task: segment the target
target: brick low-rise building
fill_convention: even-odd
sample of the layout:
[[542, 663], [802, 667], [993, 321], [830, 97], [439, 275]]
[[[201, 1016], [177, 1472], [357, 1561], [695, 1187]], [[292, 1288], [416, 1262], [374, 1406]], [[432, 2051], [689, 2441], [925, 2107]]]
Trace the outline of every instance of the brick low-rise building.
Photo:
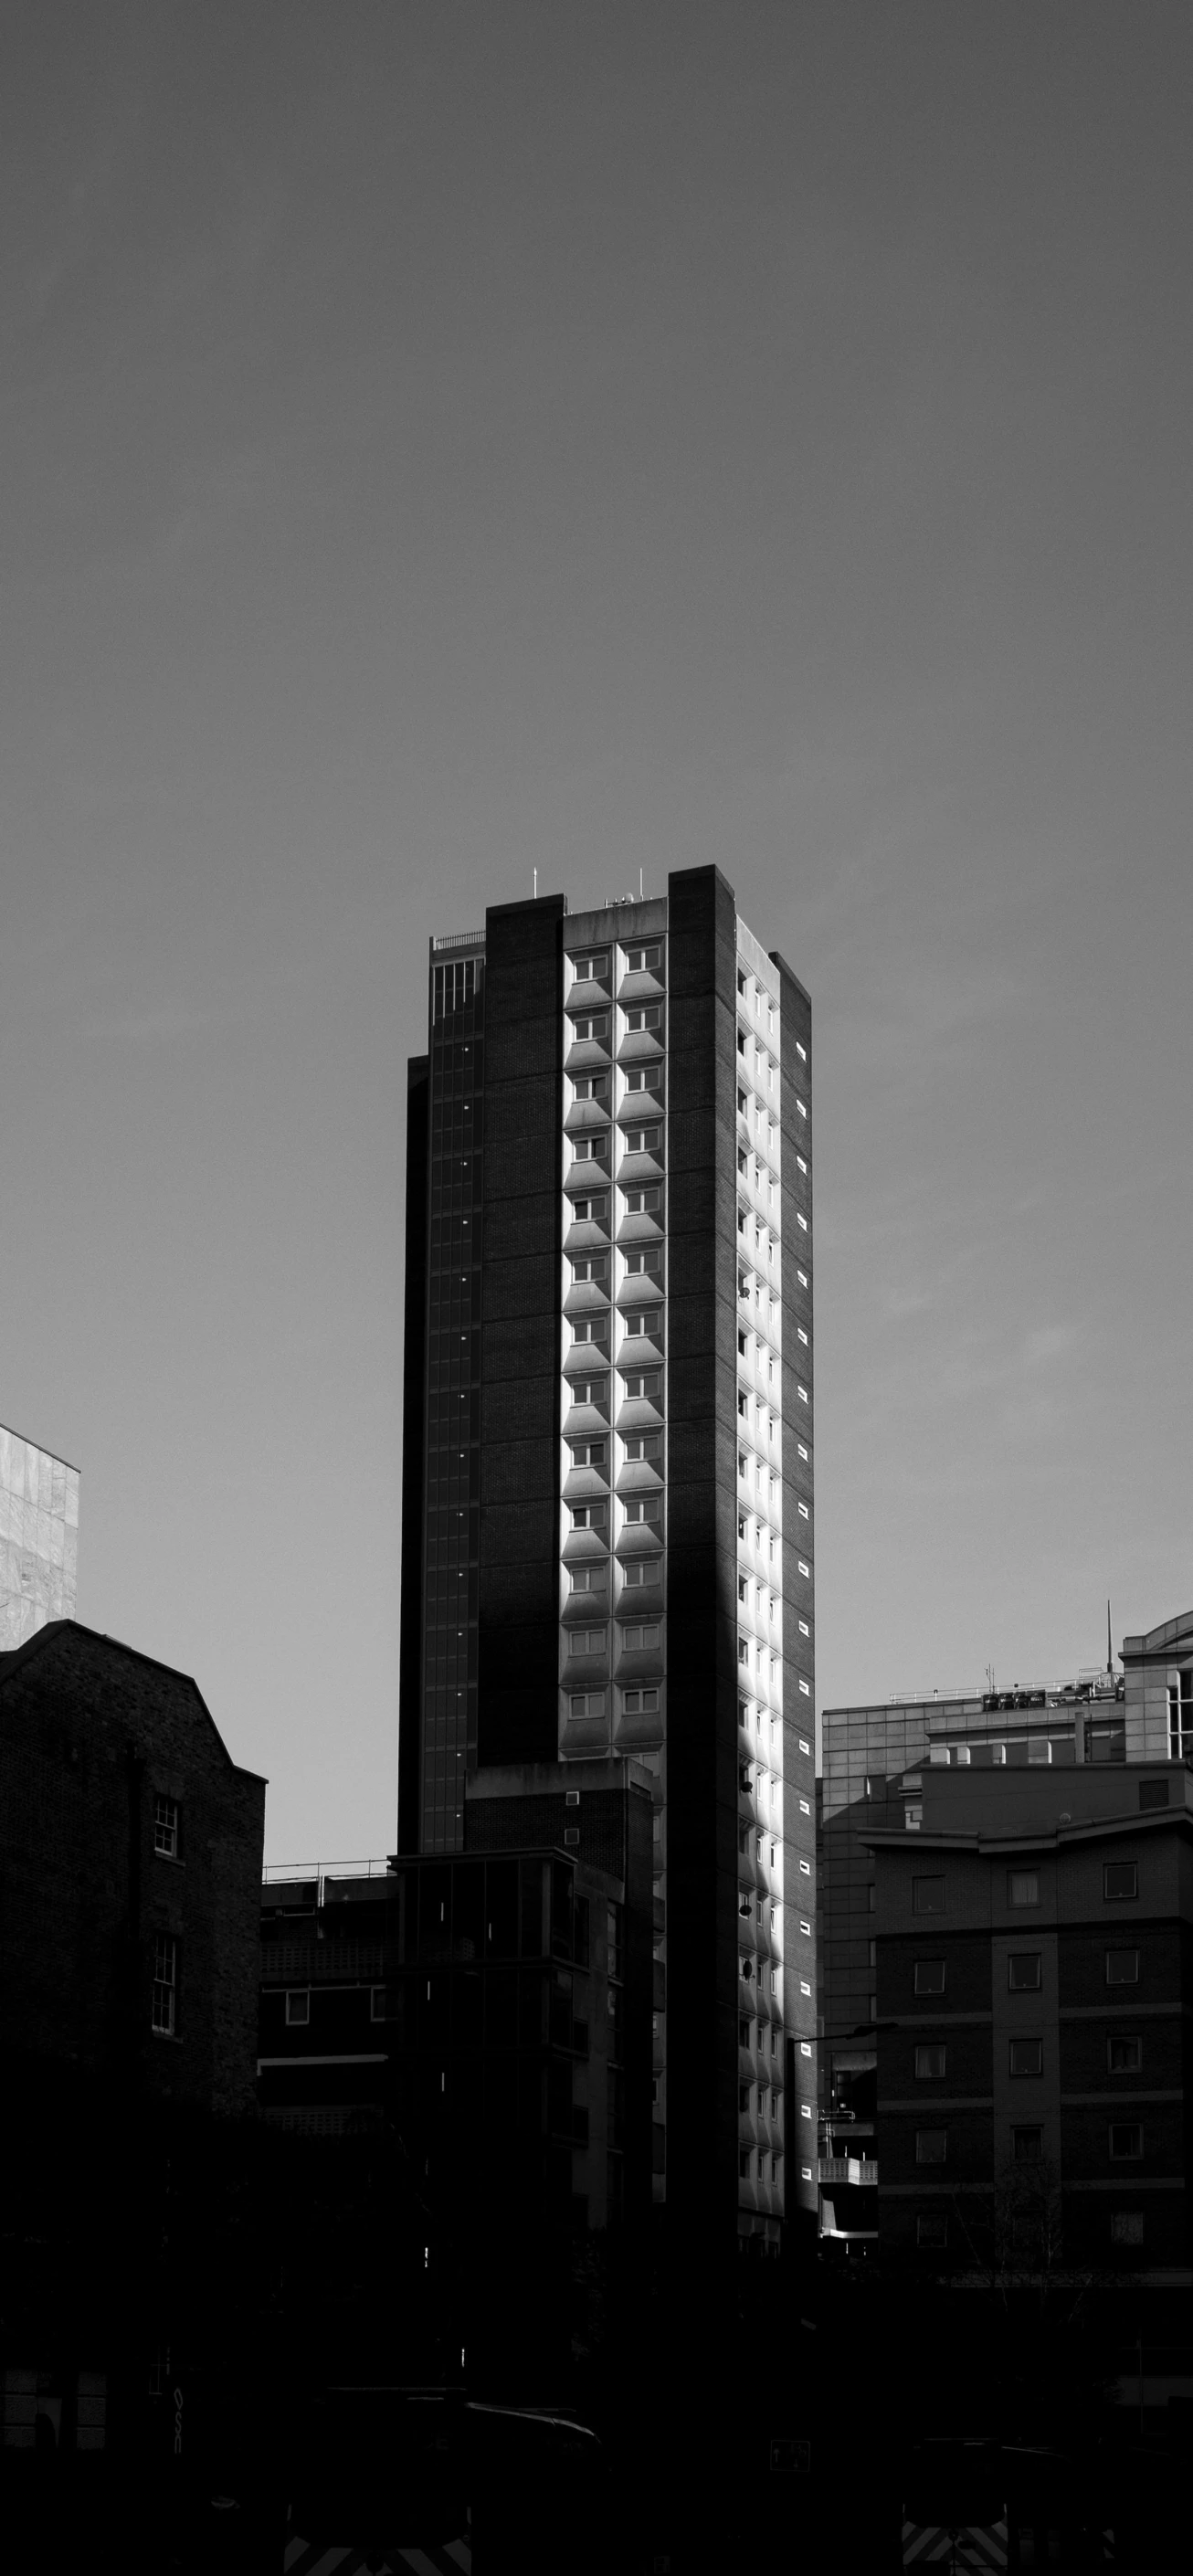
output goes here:
[[1184, 1762], [1159, 1760], [1114, 1767], [1007, 1771], [924, 1767], [902, 1829], [869, 1832], [876, 1868], [878, 2209], [881, 2249], [962, 2275], [1064, 2273], [1156, 2290], [1193, 2288], [1187, 2177], [1190, 2012], [1193, 2007], [1193, 1779]]
[[193, 1679], [71, 1620], [45, 1625], [0, 1661], [0, 2022], [6, 2056], [46, 2061], [216, 2113], [248, 2111], [255, 2098], [257, 1925], [266, 1782], [234, 1764]]

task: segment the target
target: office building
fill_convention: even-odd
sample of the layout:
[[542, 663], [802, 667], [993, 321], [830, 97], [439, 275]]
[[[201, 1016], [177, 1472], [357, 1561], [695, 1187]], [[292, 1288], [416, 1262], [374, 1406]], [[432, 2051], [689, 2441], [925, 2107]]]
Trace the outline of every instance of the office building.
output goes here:
[[907, 1782], [909, 1815], [866, 1832], [876, 1863], [878, 2207], [882, 2248], [979, 2284], [993, 2275], [1167, 2292], [1193, 2289], [1187, 2178], [1188, 2067], [1185, 2034], [1193, 2001], [1193, 1779], [1187, 1762], [1158, 1759], [1113, 1765], [962, 1766], [952, 1754]]
[[434, 2187], [462, 2233], [540, 2215], [597, 2228], [625, 2215], [626, 2199], [650, 2172], [651, 1800], [649, 1778], [633, 1763], [578, 1766], [573, 1790], [520, 1774], [516, 1791], [480, 1773], [467, 1782], [465, 1850], [448, 1858], [394, 1858], [363, 1871], [269, 1872], [262, 1893], [260, 2104], [268, 2122], [307, 2134], [341, 2136], [396, 2128], [416, 2177]]
[[0, 1653], [11, 1651], [48, 1621], [74, 1618], [76, 1604], [79, 1491], [79, 1471], [6, 1427], [0, 1425]]
[[988, 1687], [893, 1696], [888, 1702], [828, 1710], [822, 1713], [822, 1778], [818, 1786], [819, 1818], [821, 2102], [821, 2224], [823, 2233], [864, 2242], [876, 2238], [876, 1943], [873, 1829], [916, 1827], [922, 1766], [988, 1769], [1010, 1778], [1020, 1770], [1123, 1763], [1127, 1754], [1125, 1682], [1108, 1667], [1049, 1685], [998, 1691]]
[[409, 1073], [399, 1858], [449, 1859], [468, 1850], [469, 1779], [487, 1773], [515, 1802], [521, 1774], [576, 1802], [582, 1848], [590, 1781], [629, 1762], [643, 1767], [652, 1797], [655, 2006], [654, 2195], [684, 2229], [717, 2230], [777, 2250], [784, 2219], [815, 2212], [811, 1006], [792, 970], [748, 930], [718, 869], [673, 872], [666, 896], [568, 912], [562, 897], [489, 908], [483, 933], [447, 933], [430, 946], [428, 1050]]

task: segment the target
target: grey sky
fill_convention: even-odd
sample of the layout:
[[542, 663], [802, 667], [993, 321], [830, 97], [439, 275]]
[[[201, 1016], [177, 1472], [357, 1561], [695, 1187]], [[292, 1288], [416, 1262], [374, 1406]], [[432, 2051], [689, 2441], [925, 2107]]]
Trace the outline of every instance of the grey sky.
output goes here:
[[1108, 1589], [1118, 1634], [1188, 1606], [1190, 1571], [1190, 554], [1190, 11], [1157, 6], [650, 6], [71, 5], [9, 0], [2, 41], [0, 1178], [4, 1417], [83, 1468], [79, 1615], [195, 1672], [237, 1757], [268, 1772], [271, 1857], [386, 1850], [394, 1828], [403, 1059], [422, 1044], [427, 933], [476, 923], [486, 902], [562, 887], [575, 903], [715, 859], [751, 924], [809, 983], [816, 1009], [818, 1664], [821, 1705], [937, 1682], [1048, 1676], [1099, 1657]]

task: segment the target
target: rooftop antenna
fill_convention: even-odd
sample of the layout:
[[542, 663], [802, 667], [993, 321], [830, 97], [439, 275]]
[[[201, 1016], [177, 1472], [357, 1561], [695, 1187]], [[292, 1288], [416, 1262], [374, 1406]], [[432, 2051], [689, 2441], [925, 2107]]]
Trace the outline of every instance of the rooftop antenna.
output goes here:
[[644, 872], [642, 868], [640, 868], [640, 900], [643, 900], [643, 884]]
[[1111, 1621], [1111, 1602], [1108, 1597], [1107, 1604], [1107, 1671], [1110, 1678], [1114, 1678]]
[[537, 899], [537, 866], [534, 866], [533, 874], [534, 899]]

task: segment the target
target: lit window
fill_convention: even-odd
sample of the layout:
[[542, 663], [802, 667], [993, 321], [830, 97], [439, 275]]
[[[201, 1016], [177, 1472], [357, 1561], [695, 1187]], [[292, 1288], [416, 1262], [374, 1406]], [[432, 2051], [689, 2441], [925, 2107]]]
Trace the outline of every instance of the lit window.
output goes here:
[[176, 1800], [158, 1795], [155, 1799], [154, 1837], [154, 1850], [160, 1856], [174, 1858], [178, 1857], [179, 1830], [179, 1812]]
[[174, 1935], [158, 1932], [154, 1938], [154, 1971], [152, 1993], [152, 2030], [161, 2035], [171, 2036], [176, 2033], [178, 1978], [178, 1943]]
[[1036, 1907], [1040, 1903], [1039, 1870], [1014, 1870], [1008, 1872], [1007, 1891], [1007, 1903], [1011, 1908]]

